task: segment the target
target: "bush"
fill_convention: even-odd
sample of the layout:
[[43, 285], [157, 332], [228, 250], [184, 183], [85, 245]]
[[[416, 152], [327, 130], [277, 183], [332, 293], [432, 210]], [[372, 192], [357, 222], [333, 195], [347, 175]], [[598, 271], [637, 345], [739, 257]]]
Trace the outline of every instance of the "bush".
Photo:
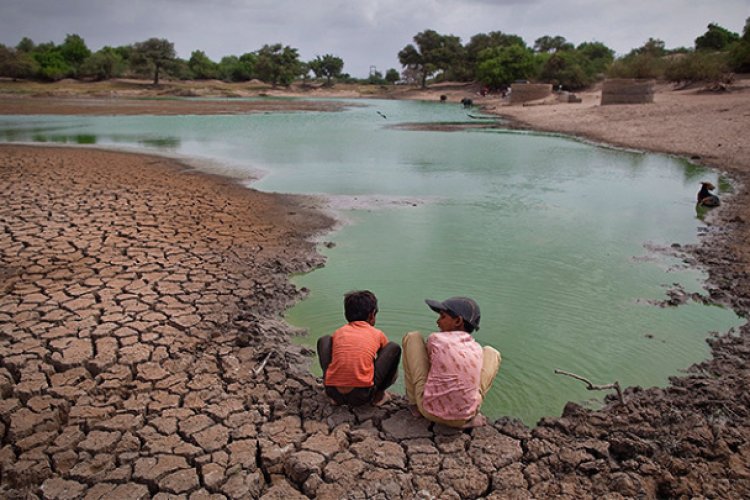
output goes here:
[[699, 82], [711, 82], [724, 80], [729, 71], [726, 54], [718, 52], [708, 52], [700, 51], [687, 54], [681, 54], [673, 57], [667, 62], [664, 73], [664, 78], [672, 82], [684, 83]]
[[747, 41], [743, 40], [733, 45], [729, 52], [727, 59], [727, 62], [731, 70], [740, 73], [745, 73], [750, 72], [750, 41]]
[[663, 77], [664, 73], [664, 62], [661, 58], [648, 53], [639, 53], [630, 55], [615, 61], [609, 69], [608, 76], [612, 78], [658, 79]]

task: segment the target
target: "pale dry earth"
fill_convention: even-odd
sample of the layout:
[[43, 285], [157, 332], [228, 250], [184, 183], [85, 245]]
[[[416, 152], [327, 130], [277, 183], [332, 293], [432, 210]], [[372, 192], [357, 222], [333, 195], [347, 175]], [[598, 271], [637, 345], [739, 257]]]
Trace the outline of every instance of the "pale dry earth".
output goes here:
[[[507, 418], [475, 430], [455, 431], [412, 417], [401, 397], [380, 408], [333, 408], [321, 396], [320, 382], [306, 371], [310, 353], [290, 343], [291, 332], [278, 315], [305, 292], [290, 286], [287, 276], [322, 264], [309, 239], [332, 224], [308, 198], [271, 195], [248, 190], [225, 179], [198, 174], [168, 159], [70, 148], [0, 146], [0, 288], [0, 495], [10, 498], [553, 498], [738, 498], [750, 496], [750, 347], [747, 325], [736, 335], [711, 339], [713, 357], [661, 389], [628, 388], [625, 407], [610, 399], [602, 410], [592, 411], [570, 403], [559, 418], [543, 420], [533, 430]], [[688, 91], [662, 96], [662, 88], [655, 104], [598, 108], [594, 97], [585, 96], [583, 103], [508, 108], [490, 94], [483, 103], [529, 126], [627, 146], [696, 156], [738, 179], [738, 191], [710, 219], [713, 228], [699, 245], [685, 250], [684, 259], [709, 270], [708, 296], [697, 299], [729, 303], [745, 318], [750, 310], [748, 195], [745, 189], [750, 162], [742, 128], [747, 129], [747, 91], [705, 96]], [[697, 129], [704, 146], [682, 138], [683, 127]], [[449, 98], [454, 103], [467, 89], [459, 86]], [[130, 106], [111, 99], [110, 108]], [[716, 115], [718, 123], [700, 119]]]

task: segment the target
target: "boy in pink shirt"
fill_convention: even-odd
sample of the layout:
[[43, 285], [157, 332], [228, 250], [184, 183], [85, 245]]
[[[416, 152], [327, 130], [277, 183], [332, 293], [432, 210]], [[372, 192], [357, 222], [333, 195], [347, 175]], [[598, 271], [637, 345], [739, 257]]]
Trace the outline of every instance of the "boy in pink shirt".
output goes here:
[[427, 305], [440, 315], [436, 321], [440, 331], [430, 335], [426, 344], [419, 332], [410, 332], [403, 339], [403, 363], [406, 393], [410, 403], [415, 406], [417, 411], [428, 420], [450, 426], [463, 428], [484, 425], [487, 420], [479, 412], [484, 397], [491, 386], [500, 366], [501, 357], [498, 351], [489, 346], [481, 347], [470, 334], [479, 328], [480, 314], [479, 308], [475, 301], [466, 297], [453, 297], [444, 301], [426, 300]]

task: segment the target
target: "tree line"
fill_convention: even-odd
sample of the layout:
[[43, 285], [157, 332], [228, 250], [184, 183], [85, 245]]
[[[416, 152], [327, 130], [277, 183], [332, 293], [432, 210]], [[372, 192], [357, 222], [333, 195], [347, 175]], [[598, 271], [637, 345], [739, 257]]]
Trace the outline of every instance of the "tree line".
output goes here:
[[150, 78], [156, 85], [163, 76], [181, 80], [219, 79], [229, 82], [242, 82], [257, 79], [269, 84], [287, 86], [298, 80], [308, 80], [312, 75], [330, 85], [336, 82], [354, 82], [380, 84], [402, 82], [425, 86], [429, 83], [444, 81], [477, 82], [491, 89], [498, 89], [520, 80], [550, 83], [573, 91], [584, 88], [606, 77], [657, 78], [680, 82], [719, 80], [732, 72], [750, 72], [750, 17], [741, 36], [714, 23], [708, 24], [706, 32], [695, 39], [694, 47], [667, 49], [663, 41], [652, 38], [620, 58], [615, 58], [614, 51], [601, 42], [583, 42], [576, 46], [561, 36], [542, 36], [529, 47], [520, 36], [499, 31], [476, 34], [464, 45], [458, 37], [428, 29], [419, 33], [397, 54], [403, 70], [389, 69], [384, 74], [374, 70], [366, 79], [358, 80], [343, 72], [344, 61], [335, 55], [326, 54], [309, 61], [300, 60], [298, 49], [278, 43], [265, 45], [257, 50], [239, 55], [228, 55], [215, 62], [200, 50], [193, 51], [188, 60], [177, 58], [173, 43], [165, 39], [153, 38], [129, 45], [114, 47], [106, 46], [93, 53], [78, 34], [68, 34], [62, 44], [57, 45], [52, 42], [36, 44], [26, 36], [14, 47], [0, 46], [0, 77], [57, 81], [64, 78], [103, 80], [119, 77]]

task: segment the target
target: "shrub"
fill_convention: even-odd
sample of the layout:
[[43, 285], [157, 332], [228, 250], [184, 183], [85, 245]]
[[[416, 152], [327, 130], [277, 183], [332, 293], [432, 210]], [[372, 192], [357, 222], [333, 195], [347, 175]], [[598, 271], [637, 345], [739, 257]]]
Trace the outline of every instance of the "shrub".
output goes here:
[[678, 55], [670, 59], [666, 64], [664, 76], [668, 81], [682, 83], [719, 81], [724, 79], [729, 70], [727, 63], [727, 58], [726, 54], [718, 52], [712, 52], [698, 51], [691, 53]]
[[665, 64], [662, 58], [656, 56], [649, 53], [642, 53], [638, 54], [633, 54], [617, 60], [613, 63], [608, 72], [609, 78], [625, 78], [648, 79], [655, 79], [663, 77]]

